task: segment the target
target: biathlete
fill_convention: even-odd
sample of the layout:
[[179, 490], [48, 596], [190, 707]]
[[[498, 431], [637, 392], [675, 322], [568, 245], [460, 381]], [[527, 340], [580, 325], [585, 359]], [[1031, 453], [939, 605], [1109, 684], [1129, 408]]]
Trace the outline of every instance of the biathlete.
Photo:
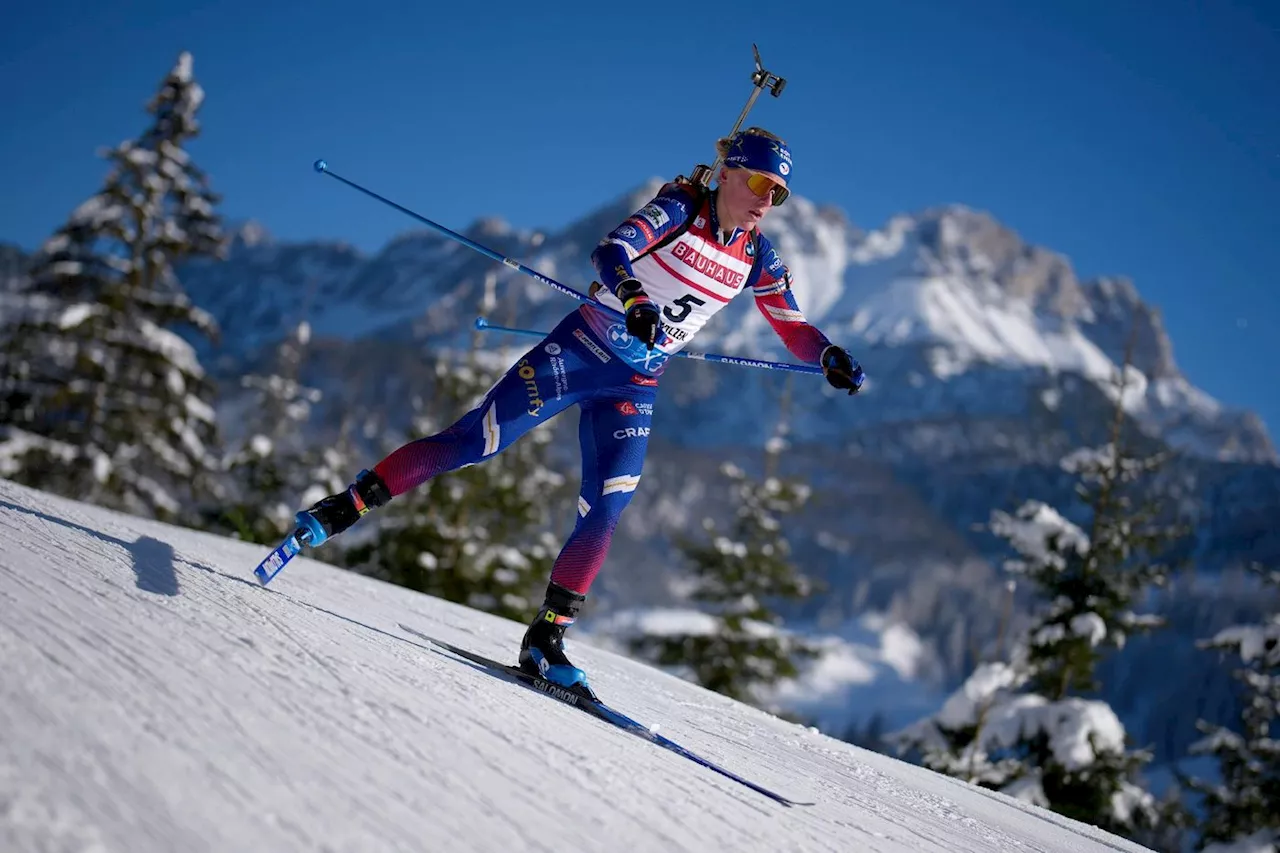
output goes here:
[[475, 408], [440, 433], [407, 443], [358, 476], [349, 488], [299, 513], [299, 522], [311, 531], [313, 548], [346, 530], [367, 513], [433, 477], [493, 457], [529, 431], [573, 405], [579, 406], [582, 477], [576, 525], [553, 565], [544, 602], [523, 637], [518, 660], [522, 669], [591, 697], [587, 676], [564, 655], [563, 633], [574, 621], [607, 555], [615, 528], [640, 481], [659, 382], [668, 360], [691, 341], [707, 321], [739, 294], [747, 291], [796, 360], [820, 366], [829, 384], [855, 394], [865, 382], [861, 366], [806, 320], [792, 292], [790, 274], [782, 258], [757, 227], [770, 209], [786, 201], [793, 172], [791, 151], [779, 137], [754, 126], [716, 144], [722, 161], [714, 190], [684, 180], [666, 184], [653, 199], [607, 234], [590, 256], [600, 280], [592, 285], [592, 300], [625, 316], [623, 322], [587, 303], [565, 316], [555, 329], [518, 359]]

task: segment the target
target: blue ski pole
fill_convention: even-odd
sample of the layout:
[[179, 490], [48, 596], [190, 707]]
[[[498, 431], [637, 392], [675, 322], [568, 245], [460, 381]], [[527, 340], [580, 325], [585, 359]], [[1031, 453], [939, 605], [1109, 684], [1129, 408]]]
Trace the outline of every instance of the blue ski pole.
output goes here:
[[405, 214], [444, 235], [490, 258], [527, 275], [565, 294], [585, 303], [589, 303], [619, 319], [623, 319], [623, 315], [604, 306], [579, 291], [546, 276], [516, 261], [506, 257], [381, 195], [366, 188], [330, 170], [326, 161], [321, 158], [313, 163], [316, 171], [329, 176]]
[[[822, 374], [821, 368], [814, 366], [745, 358], [712, 353], [691, 352], [682, 350], [672, 354], [677, 357], [711, 362], [732, 364], [758, 368]], [[483, 317], [478, 317], [474, 323], [476, 329], [484, 331], [496, 331], [535, 337], [544, 337], [548, 332], [529, 329], [525, 329], [492, 324]]]
[[[405, 214], [444, 235], [492, 259], [529, 276], [558, 291], [607, 314], [621, 321], [625, 321], [624, 315], [600, 303], [583, 293], [482, 245], [330, 170], [325, 160], [319, 159], [314, 162], [315, 171], [329, 176]], [[713, 353], [686, 353], [682, 351], [675, 354], [686, 358], [745, 366], [822, 375], [822, 370], [817, 366], [741, 358]], [[526, 334], [531, 334], [530, 330], [510, 329], [483, 324], [477, 319], [476, 327]]]

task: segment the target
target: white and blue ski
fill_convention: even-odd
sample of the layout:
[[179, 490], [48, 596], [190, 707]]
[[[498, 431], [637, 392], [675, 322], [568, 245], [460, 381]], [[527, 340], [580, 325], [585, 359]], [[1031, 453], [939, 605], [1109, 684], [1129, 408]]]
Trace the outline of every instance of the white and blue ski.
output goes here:
[[516, 666], [504, 664], [432, 637], [401, 623], [400, 628], [408, 633], [478, 665], [509, 675], [529, 687], [581, 710], [603, 721], [669, 750], [773, 800], [785, 806], [811, 806], [815, 803], [796, 801], [781, 795], [743, 777], [695, 753], [637, 721], [613, 709], [595, 697], [551, 682], [527, 672]]
[[265, 586], [282, 570], [288, 562], [302, 550], [303, 546], [320, 544], [327, 538], [323, 529], [309, 513], [304, 511], [297, 513], [295, 520], [297, 528], [254, 569], [254, 574], [261, 585]]
[[297, 530], [291, 534], [278, 546], [270, 552], [267, 556], [254, 570], [254, 574], [261, 585], [265, 586], [282, 570], [288, 562], [302, 550], [303, 545], [308, 543], [307, 530]]

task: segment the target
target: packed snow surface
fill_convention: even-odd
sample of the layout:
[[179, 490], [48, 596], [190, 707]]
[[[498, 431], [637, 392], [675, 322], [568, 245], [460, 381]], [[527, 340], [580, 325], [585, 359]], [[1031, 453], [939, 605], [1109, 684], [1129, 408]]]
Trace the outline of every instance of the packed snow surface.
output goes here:
[[984, 851], [1140, 850], [1135, 845], [1048, 812], [785, 722], [584, 642], [569, 647], [606, 701], [705, 756], [812, 807], [787, 808], [644, 740], [421, 642], [397, 627], [400, 622], [500, 660], [513, 658], [523, 626], [299, 557], [265, 589], [250, 574], [267, 549], [110, 512], [0, 481], [0, 849], [18, 851], [466, 850], [471, 851], [683, 850]]

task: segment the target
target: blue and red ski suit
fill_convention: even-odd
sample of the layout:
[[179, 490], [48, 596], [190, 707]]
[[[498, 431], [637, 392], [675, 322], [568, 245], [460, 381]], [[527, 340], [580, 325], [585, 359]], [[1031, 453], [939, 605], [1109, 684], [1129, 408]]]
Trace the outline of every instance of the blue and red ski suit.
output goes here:
[[[550, 581], [585, 596], [606, 558], [614, 529], [639, 484], [651, 425], [659, 378], [672, 354], [685, 346], [705, 321], [739, 293], [750, 289], [758, 307], [795, 358], [816, 365], [830, 341], [805, 319], [791, 291], [791, 277], [779, 254], [762, 234], [736, 230], [725, 239], [717, 217], [714, 190], [703, 197], [675, 182], [665, 185], [649, 203], [615, 227], [593, 251], [592, 260], [602, 285], [593, 298], [621, 313], [622, 307], [612, 292], [623, 278], [637, 278], [663, 313], [663, 335], [652, 352], [628, 335], [622, 322], [588, 304], [572, 312], [516, 362], [472, 411], [438, 434], [407, 443], [374, 466], [393, 496], [409, 491], [434, 476], [485, 460], [574, 404], [580, 408], [579, 437], [583, 464], [577, 523], [554, 564]], [[687, 229], [655, 251], [663, 240], [687, 224]]]

